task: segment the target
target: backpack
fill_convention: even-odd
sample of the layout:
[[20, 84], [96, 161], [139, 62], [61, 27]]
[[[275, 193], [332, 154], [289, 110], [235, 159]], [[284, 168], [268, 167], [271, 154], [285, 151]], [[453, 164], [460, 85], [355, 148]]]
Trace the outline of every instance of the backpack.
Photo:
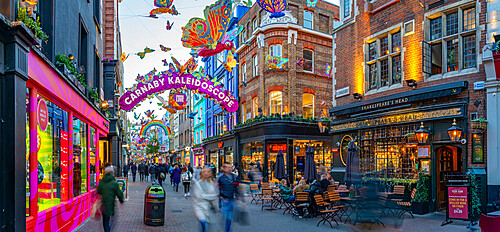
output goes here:
[[165, 175], [162, 171], [160, 174], [160, 178], [163, 179], [165, 179]]
[[192, 172], [188, 171], [182, 174], [183, 183], [184, 182], [190, 182], [192, 177], [191, 173]]

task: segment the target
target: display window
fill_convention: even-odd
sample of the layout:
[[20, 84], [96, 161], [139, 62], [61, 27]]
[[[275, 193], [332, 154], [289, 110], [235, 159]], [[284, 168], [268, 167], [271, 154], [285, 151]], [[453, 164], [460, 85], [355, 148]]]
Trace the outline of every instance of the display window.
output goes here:
[[296, 179], [302, 176], [304, 171], [304, 168], [306, 152], [307, 147], [310, 146], [314, 149], [314, 159], [318, 173], [321, 174], [326, 174], [330, 172], [333, 163], [332, 142], [330, 141], [306, 140], [295, 140], [294, 143], [294, 165], [295, 163], [294, 172], [294, 178]]
[[209, 162], [214, 165], [216, 170], [218, 170], [218, 162], [217, 157], [218, 159], [218, 150], [210, 150], [209, 153]]
[[96, 143], [95, 136], [96, 132], [94, 128], [90, 127], [89, 132], [90, 130], [89, 137], [89, 161], [88, 159], [89, 165], [89, 190], [95, 189], [96, 187], [96, 160]]
[[258, 164], [260, 164], [262, 169], [264, 147], [262, 141], [259, 141], [255, 142], [247, 143], [243, 144], [241, 166], [242, 164], [243, 172], [248, 174], [250, 170], [251, 172], [252, 167]]
[[38, 95], [38, 102], [38, 116], [38, 189], [38, 201], [39, 211], [42, 211], [61, 203], [61, 158], [63, 153], [67, 152], [68, 144], [67, 138], [68, 124], [68, 113], [53, 103]]
[[233, 148], [231, 147], [226, 147], [225, 150], [224, 154], [225, 158], [224, 157], [225, 162], [232, 164], [234, 163], [234, 155]]
[[268, 170], [269, 182], [273, 183], [279, 180], [274, 177], [274, 173], [276, 160], [278, 152], [281, 150], [284, 154], [284, 158], [285, 170], [287, 170], [287, 146], [284, 142], [279, 144], [268, 144], [268, 155], [269, 153], [268, 160]]
[[87, 136], [88, 131], [87, 124], [75, 117], [73, 119], [73, 196], [78, 196], [86, 192], [87, 188], [87, 149]]

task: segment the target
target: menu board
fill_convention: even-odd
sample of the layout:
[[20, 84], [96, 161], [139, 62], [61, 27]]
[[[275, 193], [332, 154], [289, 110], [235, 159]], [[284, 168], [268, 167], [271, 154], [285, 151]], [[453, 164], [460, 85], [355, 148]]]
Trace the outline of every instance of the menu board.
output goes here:
[[121, 191], [122, 191], [124, 198], [128, 198], [127, 194], [128, 184], [128, 178], [124, 177], [115, 177], [116, 181], [120, 190]]
[[468, 207], [467, 188], [469, 187], [453, 187], [449, 186], [448, 189], [449, 218], [456, 219], [468, 219]]
[[483, 163], [484, 161], [484, 153], [483, 138], [483, 134], [480, 132], [475, 132], [473, 133], [472, 146], [473, 146], [472, 153], [472, 162], [475, 163]]

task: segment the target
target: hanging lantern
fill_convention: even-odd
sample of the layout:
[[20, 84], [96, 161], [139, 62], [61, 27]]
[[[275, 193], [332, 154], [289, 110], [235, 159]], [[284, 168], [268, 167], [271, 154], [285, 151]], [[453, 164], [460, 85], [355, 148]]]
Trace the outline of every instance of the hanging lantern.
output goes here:
[[428, 137], [430, 133], [429, 131], [424, 128], [424, 125], [422, 121], [421, 124], [420, 129], [419, 129], [416, 131], [415, 132], [417, 139], [418, 143], [421, 144], [425, 144], [427, 141]]
[[455, 118], [451, 127], [447, 129], [447, 131], [451, 140], [451, 142], [456, 143], [460, 142], [460, 138], [463, 130], [459, 127], [458, 127], [456, 123], [456, 119]]
[[323, 118], [318, 121], [318, 126], [320, 130], [320, 133], [325, 133], [329, 127], [330, 123], [329, 119]]

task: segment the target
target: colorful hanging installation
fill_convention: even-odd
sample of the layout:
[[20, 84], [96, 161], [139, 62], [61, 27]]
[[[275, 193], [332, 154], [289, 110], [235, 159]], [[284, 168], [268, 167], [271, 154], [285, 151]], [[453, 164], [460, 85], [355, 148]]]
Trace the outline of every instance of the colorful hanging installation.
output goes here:
[[268, 65], [271, 69], [281, 69], [283, 64], [287, 63], [290, 60], [285, 58], [275, 56], [271, 56], [269, 55], [267, 56], [266, 57], [266, 61]]
[[332, 69], [331, 65], [327, 63], [326, 65], [325, 76], [329, 78], [331, 77], [332, 73]]
[[172, 15], [179, 15], [179, 13], [173, 5], [173, 0], [155, 0], [154, 3], [155, 8], [150, 11], [150, 17], [152, 17], [156, 18], [157, 16], [156, 17], [157, 14], [168, 13]]
[[163, 46], [164, 45], [159, 45], [161, 50], [161, 51], [166, 52], [168, 52], [172, 50], [171, 48]]
[[148, 124], [143, 125], [139, 133], [141, 136], [146, 137], [147, 133], [148, 130], [153, 127], [158, 127], [162, 129], [166, 135], [172, 136], [172, 132], [170, 128], [171, 127], [166, 126], [163, 121], [157, 120], [153, 120], [147, 123]]
[[170, 21], [167, 20], [166, 25], [166, 30], [171, 30], [173, 25], [174, 25], [173, 21], [171, 24]]
[[142, 59], [144, 58], [146, 54], [151, 53], [155, 51], [154, 49], [149, 49], [151, 48], [146, 47], [143, 52], [139, 52], [135, 54], [137, 55]]
[[305, 59], [303, 58], [297, 62], [297, 64], [298, 66], [303, 67], [304, 63], [305, 63]]
[[124, 53], [123, 52], [120, 58], [121, 63], [122, 62], [126, 61], [126, 59], [127, 59], [129, 55]]
[[236, 0], [235, 2], [239, 5], [247, 7], [251, 7], [253, 4], [251, 0]]
[[287, 5], [287, 1], [285, 0], [257, 0], [258, 5], [263, 9], [268, 12], [271, 13], [270, 18], [278, 18], [284, 16], [285, 14], [283, 11], [286, 9]]
[[307, 0], [307, 7], [314, 8], [315, 8], [318, 1], [319, 0]]
[[187, 102], [187, 96], [183, 93], [177, 90], [171, 90], [169, 96], [169, 105], [173, 107], [174, 109], [178, 110], [182, 110], [186, 108]]
[[232, 16], [232, 0], [218, 0], [216, 3], [208, 7], [204, 11], [205, 19], [195, 18], [190, 19], [186, 26], [182, 28], [183, 32], [183, 35], [181, 39], [184, 47], [189, 48], [196, 52], [199, 56], [206, 57], [212, 56], [226, 50], [231, 50], [235, 47], [231, 41], [224, 41], [223, 38], [229, 26], [229, 22]]
[[154, 112], [154, 110], [148, 110], [143, 113], [148, 117], [148, 118], [152, 116]]

